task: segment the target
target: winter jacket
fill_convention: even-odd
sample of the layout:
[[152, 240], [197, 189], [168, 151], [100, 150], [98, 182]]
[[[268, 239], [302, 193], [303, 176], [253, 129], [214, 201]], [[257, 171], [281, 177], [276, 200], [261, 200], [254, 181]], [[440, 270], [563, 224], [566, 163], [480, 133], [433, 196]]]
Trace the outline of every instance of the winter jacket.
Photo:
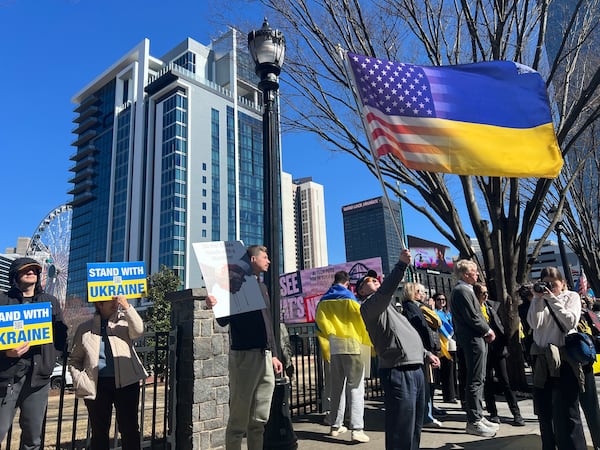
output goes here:
[[420, 336], [407, 319], [395, 306], [392, 300], [393, 295], [404, 275], [407, 265], [399, 261], [390, 274], [386, 277], [378, 290], [364, 300], [361, 306], [361, 313], [372, 342], [378, 355], [380, 368], [389, 368], [400, 366], [423, 365], [426, 354]]
[[[67, 336], [67, 327], [63, 322], [62, 309], [57, 298], [49, 294], [43, 293], [39, 274], [33, 298], [28, 302], [33, 303], [49, 302], [52, 306], [53, 343], [44, 344], [31, 346], [30, 350], [20, 358], [14, 358], [6, 356], [6, 350], [0, 351], [0, 387], [4, 387], [25, 375], [31, 375], [31, 387], [43, 386], [50, 382], [50, 378], [55, 365], [58, 354], [63, 352], [66, 348]], [[18, 287], [17, 275], [20, 268], [33, 263], [40, 265], [32, 258], [17, 258], [11, 265], [9, 272], [9, 281], [11, 288], [6, 292], [0, 293], [0, 306], [23, 304], [24, 300], [22, 292]]]
[[[148, 376], [133, 346], [133, 341], [141, 336], [143, 332], [143, 321], [135, 309], [131, 305], [128, 309], [115, 312], [108, 320], [107, 333], [114, 361], [115, 381], [116, 388], [121, 388], [143, 380]], [[78, 328], [74, 338], [69, 360], [69, 367], [77, 397], [87, 399], [95, 399], [99, 368], [98, 367], [100, 347], [102, 338], [101, 331], [101, 316], [96, 313], [93, 318], [81, 324]]]

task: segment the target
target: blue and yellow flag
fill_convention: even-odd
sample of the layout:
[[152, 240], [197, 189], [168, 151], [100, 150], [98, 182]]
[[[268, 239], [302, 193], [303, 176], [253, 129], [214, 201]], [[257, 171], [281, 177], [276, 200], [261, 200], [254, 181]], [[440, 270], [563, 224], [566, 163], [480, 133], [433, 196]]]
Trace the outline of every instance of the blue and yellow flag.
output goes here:
[[339, 298], [323, 300], [319, 302], [315, 318], [317, 326], [317, 334], [321, 347], [322, 352], [325, 360], [330, 361], [331, 358], [330, 353], [329, 336], [332, 335], [338, 338], [354, 339], [357, 345], [361, 344], [369, 347], [373, 346], [360, 312], [360, 305], [356, 300]]
[[392, 154], [399, 158], [409, 169], [465, 175], [556, 178], [564, 164], [552, 123], [545, 85], [540, 75], [529, 67], [514, 62], [497, 61], [451, 66], [419, 66], [348, 53], [348, 59], [356, 88], [362, 104], [362, 113], [366, 129], [373, 151], [379, 156]]

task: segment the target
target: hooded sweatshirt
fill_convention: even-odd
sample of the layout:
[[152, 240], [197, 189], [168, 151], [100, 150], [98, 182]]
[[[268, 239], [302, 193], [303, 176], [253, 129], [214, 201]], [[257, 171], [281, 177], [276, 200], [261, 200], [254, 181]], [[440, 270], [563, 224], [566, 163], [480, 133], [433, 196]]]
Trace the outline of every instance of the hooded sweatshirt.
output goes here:
[[39, 274], [35, 288], [33, 298], [26, 300], [18, 286], [18, 273], [21, 268], [30, 264], [40, 265], [35, 259], [25, 257], [16, 259], [12, 263], [9, 270], [9, 282], [11, 287], [8, 291], [0, 293], [0, 306], [14, 305], [21, 304], [27, 301], [31, 303], [50, 302], [52, 306], [53, 343], [31, 346], [30, 350], [19, 358], [8, 357], [5, 350], [0, 351], [0, 387], [6, 386], [25, 375], [31, 375], [31, 387], [38, 387], [48, 383], [56, 362], [57, 350], [61, 352], [65, 350], [67, 338], [67, 327], [63, 322], [62, 310], [58, 300], [53, 296], [43, 292]]

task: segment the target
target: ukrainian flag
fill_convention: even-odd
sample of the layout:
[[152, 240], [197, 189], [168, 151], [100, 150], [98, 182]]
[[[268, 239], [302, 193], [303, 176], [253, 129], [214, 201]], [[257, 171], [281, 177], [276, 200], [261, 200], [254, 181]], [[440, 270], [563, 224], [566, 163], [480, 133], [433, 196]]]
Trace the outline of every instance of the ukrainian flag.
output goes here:
[[360, 305], [356, 300], [350, 299], [326, 299], [319, 302], [315, 318], [317, 326], [317, 334], [323, 355], [325, 360], [330, 361], [330, 350], [329, 339], [330, 335], [340, 338], [350, 339], [355, 341], [360, 354], [360, 344], [365, 346], [372, 347], [370, 338], [360, 312]]

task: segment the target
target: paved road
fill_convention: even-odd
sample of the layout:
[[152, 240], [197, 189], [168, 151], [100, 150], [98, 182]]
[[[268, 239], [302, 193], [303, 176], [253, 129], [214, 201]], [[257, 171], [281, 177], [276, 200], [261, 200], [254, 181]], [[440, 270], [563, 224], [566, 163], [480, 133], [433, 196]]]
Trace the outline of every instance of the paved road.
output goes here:
[[[459, 405], [441, 403], [441, 398], [436, 398], [435, 405], [446, 409], [448, 414], [444, 417], [440, 417], [444, 426], [440, 429], [425, 429], [422, 434], [421, 449], [469, 450], [541, 450], [541, 444], [538, 424], [533, 412], [532, 399], [521, 399], [519, 403], [523, 417], [526, 419], [526, 427], [515, 427], [509, 424], [512, 417], [505, 402], [497, 401], [500, 417], [507, 422], [500, 425], [500, 429], [495, 438], [483, 438], [469, 435], [465, 433], [465, 414], [460, 409]], [[384, 412], [380, 401], [368, 401], [365, 406], [365, 431], [371, 438], [370, 443], [360, 444], [351, 442], [349, 432], [335, 438], [328, 436], [329, 427], [322, 424], [323, 416], [318, 414], [297, 417], [293, 418], [295, 432], [298, 438], [298, 450], [332, 450], [345, 448], [349, 445], [358, 445], [365, 449], [384, 449]], [[589, 449], [592, 449], [590, 436], [586, 426], [586, 437]]]

